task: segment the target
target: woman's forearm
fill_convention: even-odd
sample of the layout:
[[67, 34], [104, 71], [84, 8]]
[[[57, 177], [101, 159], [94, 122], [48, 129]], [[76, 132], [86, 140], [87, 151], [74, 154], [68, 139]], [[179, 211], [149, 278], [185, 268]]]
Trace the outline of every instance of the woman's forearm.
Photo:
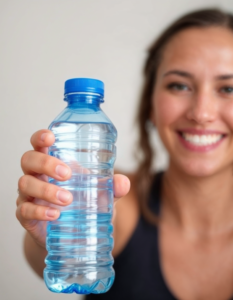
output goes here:
[[47, 254], [47, 250], [37, 244], [32, 238], [28, 232], [26, 232], [24, 240], [24, 250], [25, 256], [29, 264], [36, 273], [42, 278], [43, 278], [43, 271], [45, 267], [45, 265], [44, 260]]

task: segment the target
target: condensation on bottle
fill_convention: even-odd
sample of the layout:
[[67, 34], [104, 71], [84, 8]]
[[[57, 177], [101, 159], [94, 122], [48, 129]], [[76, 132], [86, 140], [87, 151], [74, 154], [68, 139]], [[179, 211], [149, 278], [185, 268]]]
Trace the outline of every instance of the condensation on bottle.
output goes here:
[[55, 134], [55, 142], [49, 149], [49, 154], [61, 160], [72, 169], [72, 177], [66, 181], [58, 181], [49, 177], [49, 182], [70, 191], [73, 195], [73, 202], [69, 205], [64, 207], [53, 205], [61, 211], [60, 217], [56, 220], [47, 222], [47, 229], [46, 248], [48, 252], [45, 262], [44, 279], [49, 290], [58, 293], [71, 293], [86, 294], [93, 293], [97, 294], [107, 292], [113, 284], [115, 273], [113, 267], [113, 259], [112, 255], [113, 241], [112, 233], [113, 229], [111, 221], [113, 209], [113, 168], [116, 157], [116, 146], [117, 132], [115, 127], [99, 106], [104, 102], [104, 85], [102, 81], [96, 79], [82, 78], [75, 78], [65, 81], [64, 99], [67, 103], [67, 107], [60, 113], [50, 125], [49, 129]]

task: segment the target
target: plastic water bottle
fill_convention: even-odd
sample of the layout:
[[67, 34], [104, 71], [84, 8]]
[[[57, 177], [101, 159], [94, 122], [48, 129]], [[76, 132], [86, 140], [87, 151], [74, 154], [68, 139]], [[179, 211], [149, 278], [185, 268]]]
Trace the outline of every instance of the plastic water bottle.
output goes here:
[[62, 182], [49, 178], [50, 182], [68, 190], [73, 194], [73, 203], [65, 207], [59, 207], [61, 213], [59, 219], [47, 223], [47, 233], [46, 246], [48, 254], [45, 260], [44, 279], [49, 290], [58, 293], [71, 293], [75, 292], [80, 294], [103, 293], [109, 290], [114, 280], [113, 258], [111, 253], [113, 246], [112, 232], [113, 228], [111, 223], [113, 207], [113, 167], [116, 156], [116, 149], [115, 144], [117, 136], [117, 132], [113, 124], [100, 108], [100, 104], [104, 101], [104, 84], [100, 80], [84, 78], [76, 78], [65, 81], [64, 99], [68, 105], [48, 127], [55, 134], [55, 142], [49, 149], [49, 154], [60, 159], [72, 168], [72, 176], [68, 181]]

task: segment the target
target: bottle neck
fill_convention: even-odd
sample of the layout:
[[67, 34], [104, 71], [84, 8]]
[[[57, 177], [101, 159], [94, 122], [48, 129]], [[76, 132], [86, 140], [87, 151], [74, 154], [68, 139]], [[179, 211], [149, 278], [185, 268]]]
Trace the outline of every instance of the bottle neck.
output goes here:
[[89, 105], [99, 107], [102, 102], [104, 102], [103, 96], [99, 94], [87, 92], [78, 92], [76, 93], [70, 93], [65, 95], [64, 97], [64, 101], [67, 101], [68, 106], [85, 106]]

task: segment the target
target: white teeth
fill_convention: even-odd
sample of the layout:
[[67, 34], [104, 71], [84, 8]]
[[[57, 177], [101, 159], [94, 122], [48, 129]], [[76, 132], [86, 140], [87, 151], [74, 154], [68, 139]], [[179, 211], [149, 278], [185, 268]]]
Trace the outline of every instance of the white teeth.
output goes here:
[[215, 143], [219, 141], [222, 137], [222, 135], [221, 134], [197, 135], [190, 134], [186, 133], [182, 133], [183, 138], [187, 141], [195, 145], [202, 146], [210, 145]]

